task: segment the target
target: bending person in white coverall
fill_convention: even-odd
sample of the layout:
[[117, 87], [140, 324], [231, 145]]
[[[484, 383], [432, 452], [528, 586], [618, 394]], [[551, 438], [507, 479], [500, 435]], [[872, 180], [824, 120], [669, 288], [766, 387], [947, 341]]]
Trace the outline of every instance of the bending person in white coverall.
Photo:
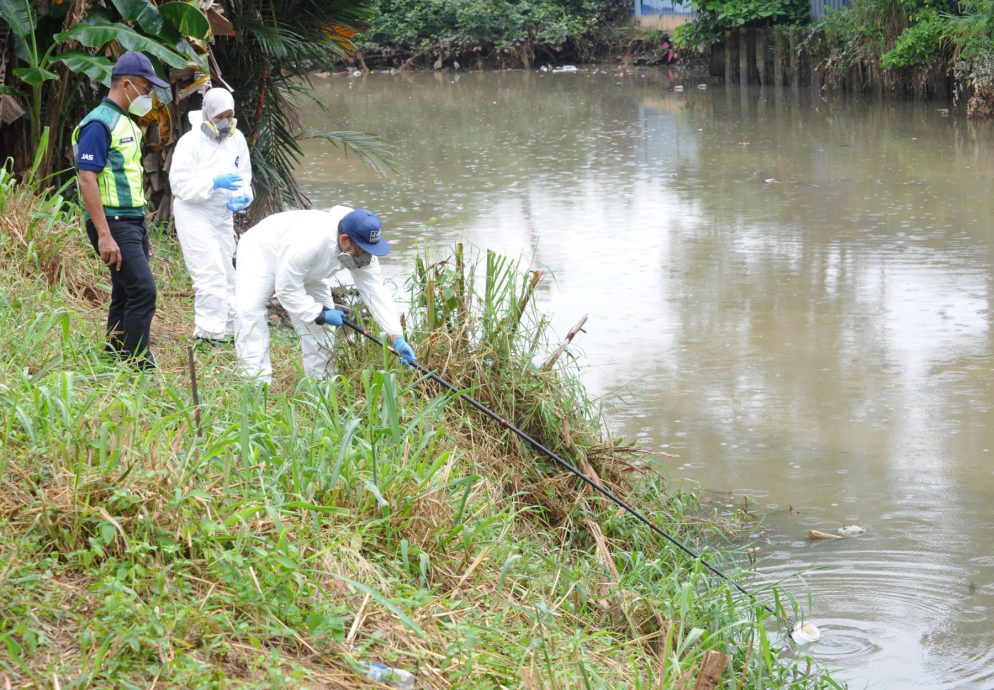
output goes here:
[[245, 209], [253, 200], [251, 163], [245, 137], [236, 127], [233, 98], [226, 89], [214, 88], [206, 91], [201, 111], [189, 112], [189, 119], [194, 128], [181, 137], [174, 150], [169, 177], [175, 199], [174, 212], [177, 234], [195, 291], [195, 313], [194, 338], [207, 341], [229, 340], [234, 334], [234, 269], [235, 237], [232, 214]]
[[415, 360], [414, 351], [402, 336], [398, 308], [384, 284], [378, 258], [389, 252], [389, 244], [382, 238], [380, 219], [368, 210], [336, 206], [329, 211], [311, 210], [288, 211], [271, 215], [244, 233], [237, 246], [235, 351], [244, 377], [263, 382], [272, 381], [266, 303], [274, 293], [291, 318], [293, 327], [301, 337], [305, 375], [320, 379], [328, 376], [332, 352], [332, 336], [326, 325], [342, 326], [343, 312], [332, 308], [331, 278], [340, 270], [347, 269], [377, 324], [388, 334], [393, 347], [401, 356], [404, 363]]

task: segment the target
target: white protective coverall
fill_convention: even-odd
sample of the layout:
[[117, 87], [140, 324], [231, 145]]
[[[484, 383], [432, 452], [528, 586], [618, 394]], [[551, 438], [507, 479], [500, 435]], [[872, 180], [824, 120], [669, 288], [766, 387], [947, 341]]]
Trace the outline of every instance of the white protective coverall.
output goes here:
[[[332, 337], [329, 329], [313, 322], [325, 307], [333, 308], [332, 289], [334, 275], [345, 268], [339, 261], [338, 224], [353, 208], [335, 205], [330, 211], [314, 210], [287, 211], [271, 215], [244, 233], [238, 243], [235, 296], [236, 312], [235, 346], [240, 367], [245, 378], [267, 382], [272, 381], [266, 303], [274, 293], [291, 318], [293, 326], [301, 338], [305, 375], [321, 379], [327, 377], [332, 353]], [[392, 296], [384, 284], [378, 258], [373, 256], [369, 265], [349, 272], [376, 323], [390, 335], [402, 334], [399, 311]]]
[[[230, 338], [234, 333], [234, 268], [232, 264], [236, 245], [232, 214], [225, 203], [234, 196], [243, 195], [252, 200], [252, 171], [247, 143], [242, 133], [236, 128], [219, 142], [201, 130], [203, 122], [234, 107], [233, 98], [225, 89], [216, 88], [208, 91], [204, 98], [203, 110], [190, 112], [189, 119], [193, 129], [181, 137], [174, 150], [169, 176], [174, 202], [174, 215], [177, 234], [195, 291], [195, 338], [215, 339]], [[241, 188], [238, 192], [214, 188], [214, 176], [231, 172], [242, 177]]]

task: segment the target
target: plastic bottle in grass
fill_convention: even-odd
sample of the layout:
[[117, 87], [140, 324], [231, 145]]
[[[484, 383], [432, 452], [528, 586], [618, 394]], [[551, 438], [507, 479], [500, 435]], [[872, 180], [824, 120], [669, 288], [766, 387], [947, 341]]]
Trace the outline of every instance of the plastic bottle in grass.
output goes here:
[[378, 681], [398, 690], [415, 690], [415, 675], [405, 670], [393, 668], [382, 664], [372, 663], [367, 666], [365, 670], [365, 675], [372, 680]]

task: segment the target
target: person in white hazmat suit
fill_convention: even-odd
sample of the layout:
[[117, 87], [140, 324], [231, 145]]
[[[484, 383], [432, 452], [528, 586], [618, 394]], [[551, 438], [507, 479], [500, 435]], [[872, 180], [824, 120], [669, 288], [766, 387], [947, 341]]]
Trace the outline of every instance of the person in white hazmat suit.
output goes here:
[[188, 116], [193, 128], [179, 139], [174, 151], [169, 176], [174, 199], [174, 215], [177, 234], [195, 292], [194, 338], [212, 342], [230, 340], [234, 334], [234, 272], [235, 236], [232, 213], [244, 210], [252, 201], [252, 172], [248, 147], [244, 136], [236, 127], [233, 96], [224, 88], [212, 88], [204, 94], [202, 110], [190, 112]]
[[272, 214], [242, 234], [237, 248], [235, 297], [236, 311], [235, 347], [240, 369], [246, 378], [266, 383], [272, 380], [266, 305], [273, 293], [289, 314], [294, 328], [301, 337], [304, 373], [320, 380], [328, 375], [332, 352], [332, 336], [327, 326], [342, 326], [343, 312], [332, 308], [332, 277], [341, 270], [348, 270], [374, 320], [389, 336], [390, 342], [405, 365], [415, 360], [415, 352], [402, 336], [399, 311], [383, 280], [378, 258], [390, 252], [389, 244], [383, 239], [380, 219], [368, 210], [336, 206], [329, 210], [296, 210]]

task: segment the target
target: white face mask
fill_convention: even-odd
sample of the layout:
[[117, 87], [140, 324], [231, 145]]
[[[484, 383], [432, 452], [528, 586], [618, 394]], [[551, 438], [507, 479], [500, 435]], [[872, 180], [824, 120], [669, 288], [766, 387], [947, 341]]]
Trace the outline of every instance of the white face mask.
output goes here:
[[143, 117], [152, 109], [153, 103], [151, 94], [141, 94], [135, 86], [130, 82], [127, 83], [139, 94], [137, 98], [131, 101], [128, 112], [138, 117]]

